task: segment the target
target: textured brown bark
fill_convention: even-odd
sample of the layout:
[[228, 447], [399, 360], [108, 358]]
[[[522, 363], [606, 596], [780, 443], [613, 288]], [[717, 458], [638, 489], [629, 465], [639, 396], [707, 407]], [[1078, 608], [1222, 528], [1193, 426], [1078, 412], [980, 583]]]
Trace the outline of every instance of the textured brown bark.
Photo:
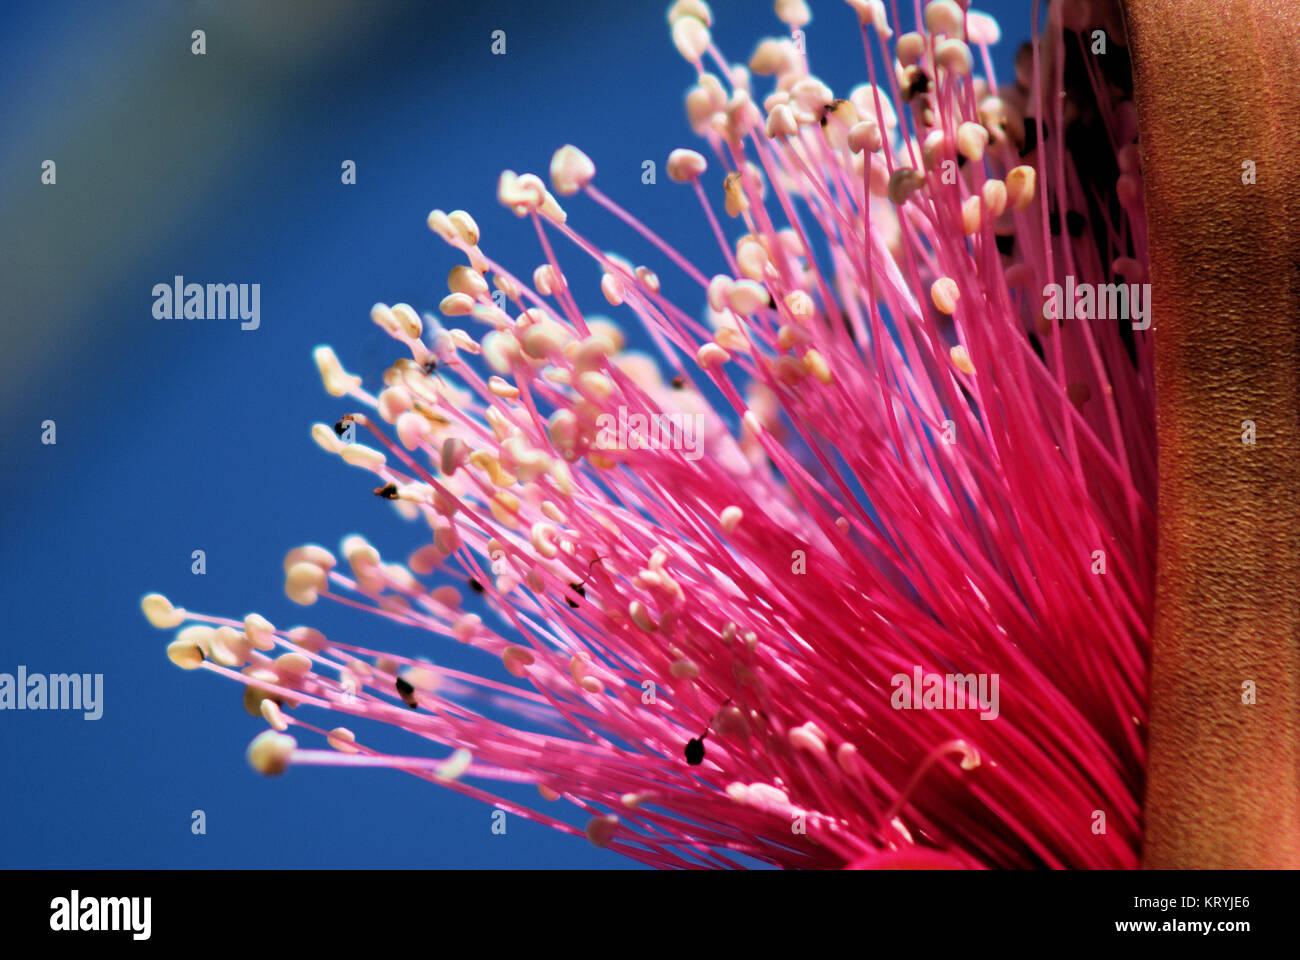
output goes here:
[[[1300, 868], [1300, 422], [1300, 132], [1300, 2], [1292, 0], [1127, 0], [1125, 11], [1140, 120], [1142, 165], [1150, 229], [1159, 466], [1159, 544], [1143, 865], [1154, 868]], [[1242, 184], [1243, 160], [1256, 164], [1256, 184]], [[1246, 419], [1257, 425], [1256, 445], [1241, 442]], [[1256, 704], [1241, 702], [1246, 680], [1256, 684]]]

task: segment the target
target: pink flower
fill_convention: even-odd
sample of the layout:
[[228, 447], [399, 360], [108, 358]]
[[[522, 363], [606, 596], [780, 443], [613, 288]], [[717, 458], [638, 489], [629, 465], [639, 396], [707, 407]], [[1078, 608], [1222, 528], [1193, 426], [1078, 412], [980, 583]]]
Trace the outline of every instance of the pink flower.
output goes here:
[[[337, 557], [319, 546], [298, 547], [285, 558], [287, 596], [307, 606], [324, 597], [433, 634], [484, 652], [481, 677], [253, 616], [241, 621], [177, 610], [155, 593], [143, 605], [156, 627], [183, 627], [168, 651], [174, 662], [246, 684], [245, 705], [273, 727], [249, 747], [250, 761], [266, 774], [303, 764], [393, 767], [576, 835], [583, 831], [546, 810], [561, 800], [582, 810], [588, 840], [655, 866], [731, 866], [737, 854], [784, 866], [1136, 866], [1153, 581], [1155, 476], [1146, 240], [1133, 104], [1106, 82], [1077, 29], [1049, 29], [999, 94], [989, 55], [997, 24], [948, 0], [926, 5], [923, 32], [897, 33], [880, 0], [855, 0], [869, 80], [840, 99], [811, 74], [802, 50], [803, 2], [776, 4], [793, 34], [760, 45], [746, 71], [713, 48], [705, 4], [680, 0], [669, 13], [675, 45], [700, 73], [686, 110], [708, 151], [673, 150], [667, 173], [696, 193], [728, 268], [711, 279], [594, 186], [595, 165], [574, 146], [556, 152], [549, 179], [504, 172], [498, 199], [535, 228], [544, 260], [528, 277], [492, 260], [469, 213], [433, 211], [428, 225], [462, 256], [440, 308], [454, 328], [401, 303], [371, 312], [405, 351], [371, 393], [326, 346], [315, 352], [327, 391], [351, 403], [338, 424], [312, 427], [320, 446], [379, 478], [375, 491], [425, 532], [403, 564], [351, 536]], [[653, 269], [598, 250], [577, 231], [560, 202], [582, 193], [652, 242], [664, 257]], [[619, 327], [590, 313], [595, 290], [569, 288], [556, 249], [563, 239], [599, 264], [608, 308], [645, 328], [661, 356], [629, 353]], [[1113, 170], [1080, 169], [1070, 132], [1106, 136]], [[657, 269], [677, 269], [700, 286], [699, 300], [676, 304], [661, 294]], [[408, 753], [393, 756], [366, 744], [374, 722], [413, 733]], [[525, 810], [478, 784], [534, 782], [544, 802]], [[464, 586], [483, 593], [490, 616], [466, 612]], [[479, 713], [484, 697], [518, 719]]]

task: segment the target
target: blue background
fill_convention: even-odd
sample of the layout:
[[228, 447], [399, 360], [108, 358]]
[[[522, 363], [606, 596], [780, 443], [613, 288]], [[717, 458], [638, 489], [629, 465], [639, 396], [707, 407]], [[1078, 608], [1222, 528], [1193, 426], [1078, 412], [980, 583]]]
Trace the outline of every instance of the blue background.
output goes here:
[[[430, 208], [468, 208], [482, 226], [484, 250], [524, 276], [543, 260], [531, 228], [495, 203], [500, 168], [545, 174], [552, 151], [566, 141], [580, 145], [598, 165], [597, 184], [711, 274], [725, 268], [689, 190], [668, 180], [662, 162], [675, 146], [699, 148], [681, 106], [694, 72], [672, 49], [662, 2], [286, 3], [39, 3], [7, 3], [0, 47], [0, 228], [3, 232], [0, 417], [0, 671], [104, 673], [104, 717], [92, 723], [71, 712], [0, 712], [0, 867], [625, 867], [625, 859], [513, 816], [505, 837], [490, 834], [490, 808], [397, 772], [301, 768], [268, 780], [246, 766], [244, 746], [265, 724], [243, 712], [235, 684], [175, 669], [162, 652], [170, 634], [153, 630], [139, 612], [139, 597], [155, 589], [190, 609], [238, 617], [255, 609], [281, 627], [304, 622], [351, 642], [454, 662], [431, 638], [329, 603], [301, 609], [283, 597], [281, 559], [287, 547], [362, 532], [391, 557], [405, 557], [420, 534], [369, 493], [374, 480], [319, 451], [307, 428], [347, 411], [324, 393], [310, 355], [314, 344], [332, 343], [346, 367], [373, 384], [399, 349], [367, 319], [375, 300], [435, 310], [455, 257], [424, 225]], [[237, 320], [154, 320], [151, 289], [178, 274], [192, 282], [261, 283], [261, 329], [243, 333]], [[840, 95], [866, 77], [853, 13], [842, 3], [822, 0], [806, 33], [814, 71]], [[584, 197], [567, 200], [570, 223], [601, 246], [658, 268], [667, 292], [697, 311], [702, 298], [641, 241]], [[744, 62], [760, 38], [782, 32], [767, 0], [715, 1], [715, 39], [732, 60]], [[1000, 77], [1028, 26], [1027, 3], [988, 4], [1007, 34], [997, 52]], [[573, 250], [556, 247], [588, 308], [610, 312]], [[40, 163], [56, 160], [58, 185], [40, 185]], [[191, 575], [191, 550], [206, 550], [207, 575]], [[207, 55], [192, 56], [190, 32], [206, 30]], [[57, 445], [42, 446], [40, 423], [57, 421]], [[191, 835], [190, 812], [206, 811], [207, 835]], [[491, 32], [506, 30], [507, 55], [490, 54]], [[357, 185], [340, 184], [340, 163], [357, 162]], [[658, 184], [640, 182], [645, 159], [658, 163]], [[500, 665], [482, 657], [462, 664], [491, 673]], [[541, 805], [533, 789], [501, 792]]]

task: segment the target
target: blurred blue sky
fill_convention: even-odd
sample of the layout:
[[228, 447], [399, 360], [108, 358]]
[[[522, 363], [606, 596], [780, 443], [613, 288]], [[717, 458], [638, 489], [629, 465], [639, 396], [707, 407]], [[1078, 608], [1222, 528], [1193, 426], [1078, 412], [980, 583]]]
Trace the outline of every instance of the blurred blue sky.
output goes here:
[[[491, 255], [526, 275], [542, 260], [531, 228], [495, 203], [500, 168], [545, 173], [553, 149], [573, 141], [596, 160], [598, 185], [712, 273], [724, 268], [688, 190], [671, 183], [662, 168], [669, 150], [696, 144], [680, 104], [693, 73], [671, 47], [662, 2], [159, 2], [8, 2], [0, 39], [0, 211], [4, 305], [0, 328], [0, 524], [5, 540], [0, 556], [0, 671], [104, 673], [103, 719], [56, 712], [0, 712], [0, 867], [623, 867], [624, 859], [512, 817], [506, 836], [492, 836], [488, 808], [400, 773], [306, 768], [269, 780], [250, 771], [242, 752], [264, 723], [243, 713], [236, 685], [175, 669], [137, 607], [141, 594], [157, 589], [188, 608], [237, 616], [256, 610], [281, 627], [305, 622], [341, 639], [491, 671], [492, 662], [437, 648], [433, 639], [330, 604], [301, 609], [283, 597], [281, 559], [287, 547], [363, 531], [385, 553], [404, 558], [420, 534], [369, 493], [374, 481], [320, 452], [307, 429], [347, 409], [322, 391], [310, 349], [325, 342], [372, 384], [397, 350], [367, 319], [375, 300], [435, 310], [455, 257], [424, 225], [431, 207], [471, 209]], [[243, 333], [237, 321], [153, 319], [151, 289], [179, 274], [195, 282], [261, 283], [261, 329]], [[866, 78], [852, 12], [839, 0], [822, 0], [807, 33], [814, 70], [839, 93]], [[627, 230], [585, 198], [565, 203], [576, 227], [605, 248], [653, 265], [689, 310], [701, 299]], [[768, 0], [718, 0], [714, 38], [734, 59], [746, 59], [759, 38], [781, 32]], [[984, 4], [1004, 22], [1000, 71], [1027, 30], [1026, 2]], [[191, 810], [207, 812], [207, 835], [190, 834]], [[206, 550], [207, 575], [191, 575], [191, 550]], [[341, 161], [357, 162], [357, 185], [340, 184]], [[189, 53], [194, 28], [206, 30], [207, 55]], [[507, 55], [490, 54], [491, 32], [506, 30]], [[57, 421], [57, 445], [40, 444], [43, 420]], [[40, 164], [57, 162], [57, 185], [41, 186]], [[660, 165], [657, 185], [640, 182], [645, 159]], [[609, 313], [592, 282], [584, 304]]]

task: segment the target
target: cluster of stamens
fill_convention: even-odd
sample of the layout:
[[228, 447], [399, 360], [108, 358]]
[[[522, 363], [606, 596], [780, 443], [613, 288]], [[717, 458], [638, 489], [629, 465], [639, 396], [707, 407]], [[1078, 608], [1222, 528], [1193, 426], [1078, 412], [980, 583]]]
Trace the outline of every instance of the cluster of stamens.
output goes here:
[[[573, 145], [555, 152], [548, 178], [504, 171], [497, 199], [535, 228], [545, 260], [523, 278], [490, 257], [468, 212], [433, 210], [428, 226], [466, 261], [450, 269], [439, 318], [404, 304], [376, 304], [370, 318], [405, 349], [371, 394], [327, 346], [314, 354], [327, 392], [353, 405], [335, 422], [312, 426], [318, 445], [377, 478], [374, 494], [429, 533], [403, 563], [384, 556], [358, 535], [339, 552], [303, 545], [285, 556], [285, 594], [298, 605], [329, 599], [476, 649], [500, 661], [496, 680], [335, 640], [305, 626], [280, 631], [255, 613], [241, 621], [181, 611], [155, 593], [143, 605], [155, 627], [182, 627], [167, 651], [178, 667], [209, 669], [246, 685], [245, 707], [270, 725], [248, 750], [251, 763], [267, 774], [305, 763], [396, 768], [578, 835], [567, 820], [504, 800], [468, 781], [526, 782], [583, 810], [589, 840], [658, 866], [733, 865], [732, 853], [786, 865], [824, 866], [920, 850], [941, 851], [953, 864], [1131, 866], [1136, 856], [1143, 662], [1149, 618], [1152, 477], [1148, 346], [1110, 326], [1043, 319], [1041, 289], [1065, 272], [1103, 283], [1113, 272], [1141, 280], [1146, 258], [1132, 130], [1111, 130], [1125, 178], [1112, 223], [1097, 223], [1059, 138], [1026, 139], [1027, 115], [1044, 109], [996, 90], [989, 55], [997, 23], [950, 0], [927, 3], [922, 29], [896, 36], [881, 0], [853, 0], [871, 79], [840, 99], [812, 74], [795, 35], [761, 42], [747, 66], [728, 63], [712, 45], [705, 3], [679, 0], [669, 12], [673, 42], [698, 73], [685, 110], [713, 157], [682, 147], [666, 158], [669, 178], [694, 190], [726, 268], [711, 277], [594, 186], [595, 163]], [[560, 201], [586, 197], [637, 231], [699, 289], [704, 317], [664, 296], [657, 270], [599, 249], [575, 230]], [[900, 712], [891, 705], [891, 677], [914, 668], [1000, 675], [1002, 715], [990, 723], [971, 711]], [[384, 754], [353, 732], [356, 720], [394, 725], [443, 748], [442, 756]], [[570, 288], [554, 242], [570, 242], [602, 269], [598, 291]], [[661, 360], [631, 351], [619, 326], [579, 304], [595, 301], [645, 328]], [[1079, 35], [1058, 29], [1033, 45], [1033, 62], [1057, 61]], [[801, 38], [811, 16], [802, 0], [780, 2], [776, 12]], [[482, 694], [514, 706], [518, 727], [473, 709]], [[1048, 229], [1053, 209], [1086, 218], [1079, 232]], [[344, 715], [349, 725], [315, 728], [307, 707]], [[608, 442], [609, 423], [634, 425], [625, 444]], [[1111, 817], [1106, 836], [1088, 830], [1096, 809]], [[563, 724], [563, 734], [535, 732], [537, 716]], [[322, 736], [329, 750], [300, 748], [303, 733]], [[1089, 571], [1097, 549], [1106, 552], [1108, 575]], [[771, 77], [772, 91], [759, 99], [755, 77]]]

